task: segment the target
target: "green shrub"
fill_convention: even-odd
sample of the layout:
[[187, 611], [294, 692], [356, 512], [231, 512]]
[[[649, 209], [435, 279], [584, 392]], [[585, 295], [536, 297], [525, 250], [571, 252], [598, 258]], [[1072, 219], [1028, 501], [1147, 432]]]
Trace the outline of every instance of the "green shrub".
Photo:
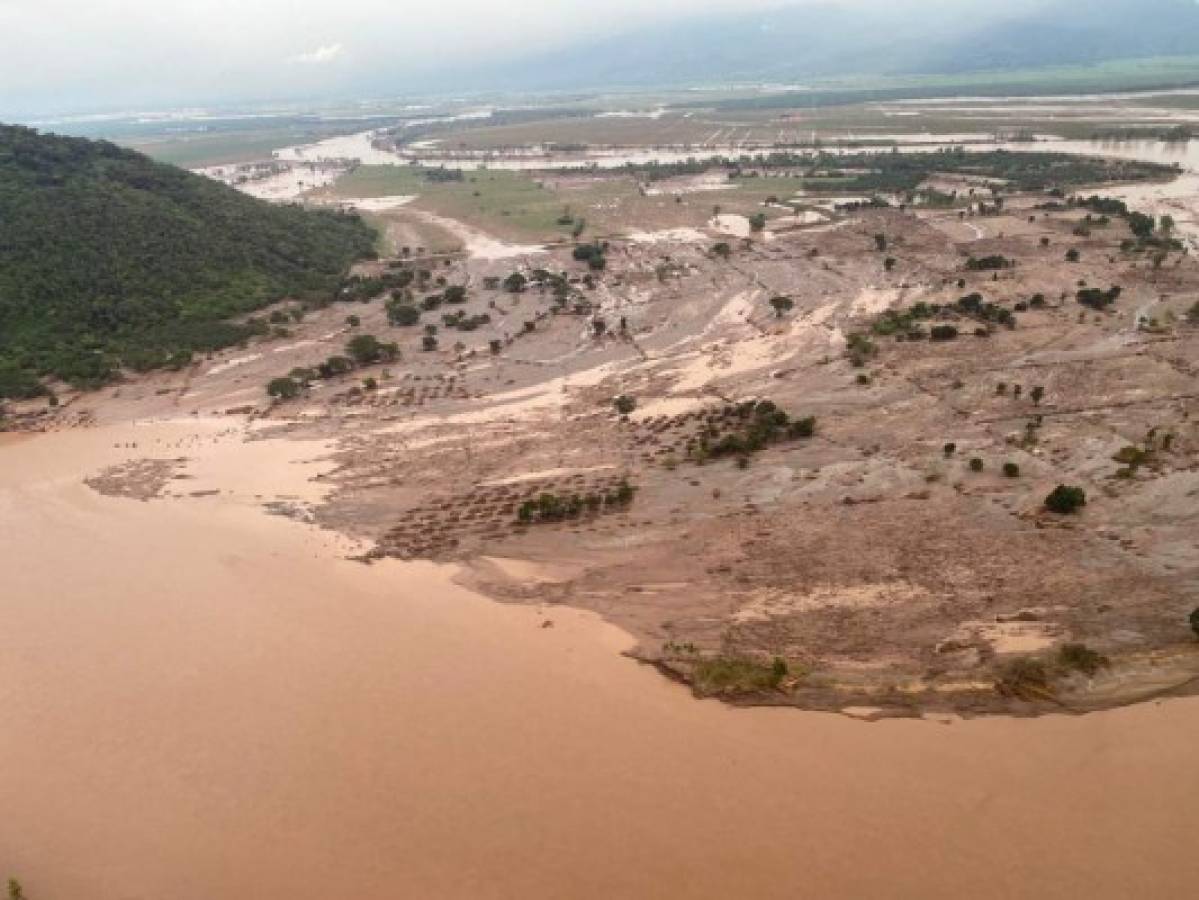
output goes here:
[[768, 665], [753, 659], [744, 657], [717, 657], [698, 661], [692, 672], [692, 685], [699, 695], [720, 695], [731, 696], [756, 694], [776, 690], [788, 673], [788, 666], [784, 660], [777, 658]]
[[1021, 472], [1019, 465], [1013, 462], [1005, 462], [1003, 466], [1003, 473], [1006, 478], [1017, 478], [1020, 476]]
[[1046, 497], [1044, 504], [1045, 508], [1052, 512], [1060, 514], [1073, 514], [1086, 504], [1086, 494], [1084, 489], [1075, 486], [1059, 485]]
[[1052, 694], [1049, 671], [1043, 662], [1037, 659], [1028, 657], [1020, 657], [1011, 660], [1002, 666], [997, 676], [995, 686], [997, 691], [1005, 696], [1028, 700], [1046, 698]]
[[302, 384], [289, 376], [274, 378], [267, 384], [266, 391], [269, 397], [281, 400], [293, 399], [301, 393]]
[[1102, 668], [1110, 666], [1110, 661], [1104, 656], [1093, 650], [1082, 643], [1067, 643], [1060, 647], [1058, 653], [1058, 663], [1064, 669], [1082, 672], [1088, 676], [1093, 676]]
[[636, 403], [635, 399], [626, 395], [621, 395], [614, 399], [613, 404], [618, 413], [625, 415], [631, 414], [636, 409]]
[[405, 301], [391, 300], [386, 303], [386, 311], [390, 324], [401, 327], [408, 327], [417, 325], [420, 321], [421, 311], [416, 307]]

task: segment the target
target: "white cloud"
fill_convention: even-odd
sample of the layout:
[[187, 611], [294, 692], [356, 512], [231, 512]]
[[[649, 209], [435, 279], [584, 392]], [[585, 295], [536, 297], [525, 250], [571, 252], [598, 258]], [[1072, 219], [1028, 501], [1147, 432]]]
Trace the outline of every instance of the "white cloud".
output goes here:
[[341, 42], [327, 45], [321, 46], [312, 51], [291, 57], [290, 61], [294, 63], [314, 65], [330, 64], [344, 55], [344, 48]]

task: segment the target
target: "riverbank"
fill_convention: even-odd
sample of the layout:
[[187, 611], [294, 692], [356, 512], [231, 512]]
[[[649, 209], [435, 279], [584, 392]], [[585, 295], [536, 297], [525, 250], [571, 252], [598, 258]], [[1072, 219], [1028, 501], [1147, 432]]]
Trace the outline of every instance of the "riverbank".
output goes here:
[[[320, 444], [245, 440], [242, 425], [191, 421], [75, 430], [7, 440], [0, 447], [0, 513], [13, 527], [3, 547], [7, 583], [0, 609], [0, 792], [7, 808], [0, 830], [5, 875], [20, 877], [30, 897], [316, 898], [336, 891], [366, 900], [398, 897], [825, 896], [951, 897], [1185, 895], [1199, 873], [1189, 842], [1199, 819], [1192, 801], [1199, 784], [1190, 760], [1199, 730], [1199, 700], [1168, 701], [1081, 718], [886, 721], [870, 725], [838, 716], [729, 707], [691, 699], [683, 689], [620, 656], [630, 639], [593, 615], [565, 609], [497, 605], [452, 584], [453, 567], [388, 561], [368, 567], [344, 560], [348, 545], [334, 535], [262, 510], [271, 500], [312, 495], [324, 448]], [[82, 482], [97, 471], [151, 455], [184, 457], [180, 495], [141, 501], [101, 495]]]

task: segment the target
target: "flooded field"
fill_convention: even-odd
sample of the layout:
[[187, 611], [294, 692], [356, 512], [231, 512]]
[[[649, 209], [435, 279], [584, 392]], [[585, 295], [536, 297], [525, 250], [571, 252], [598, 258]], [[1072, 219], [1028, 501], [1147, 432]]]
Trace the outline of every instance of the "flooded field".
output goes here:
[[[215, 354], [191, 372], [162, 372], [64, 403], [60, 420], [88, 426], [0, 438], [0, 564], [0, 878], [19, 877], [30, 900], [401, 898], [1187, 897], [1197, 880], [1199, 699], [1170, 697], [1091, 715], [1049, 715], [968, 719], [940, 711], [899, 719], [863, 704], [839, 715], [702, 701], [643, 661], [686, 638], [722, 649], [732, 632], [831, 647], [864, 623], [888, 632], [851, 645], [837, 662], [850, 677], [896, 665], [905, 640], [952, 653], [1040, 654], [1070, 634], [1134, 645], [1164, 616], [1158, 594], [1135, 595], [1136, 580], [1098, 580], [1106, 560], [1166, 579], [1193, 562], [1192, 470], [1182, 465], [1098, 499], [1089, 527], [1102, 537], [1028, 524], [1042, 495], [1061, 478], [1105, 479], [1116, 437], [1173, 422], [1188, 441], [1192, 344], [1140, 329], [1145, 315], [1183, 317], [1189, 269], [1137, 276], [1116, 268], [1113, 233], [1087, 236], [1085, 269], [1064, 269], [1062, 250], [1078, 237], [1073, 212], [1036, 217], [1027, 196], [1002, 215], [960, 217], [952, 210], [838, 212], [832, 201], [756, 235], [746, 214], [716, 210], [721, 193], [695, 199], [701, 223], [647, 222], [613, 246], [585, 313], [549, 312], [544, 290], [500, 292], [501, 277], [536, 267], [582, 272], [568, 245], [545, 248], [419, 208], [417, 196], [401, 193], [344, 200], [365, 213], [404, 212], [403, 245], [440, 231], [459, 251], [436, 262], [447, 283], [471, 286], [468, 310], [488, 321], [422, 351], [419, 330], [395, 331], [382, 302], [310, 310], [279, 342]], [[606, 167], [746, 152], [742, 143], [471, 154], [441, 152], [435, 142], [385, 151], [370, 131], [279, 152], [286, 167], [241, 187], [280, 202], [336, 180], [353, 163], [511, 169]], [[963, 350], [906, 342], [858, 373], [843, 358], [848, 333], [920, 296], [951, 302], [959, 276], [1009, 304], [1039, 289], [1064, 301]], [[652, 460], [713, 402], [768, 396], [821, 419], [819, 440], [766, 451], [751, 468]], [[1199, 143], [1052, 141], [1004, 144], [965, 134], [891, 136], [917, 152], [951, 145], [1048, 150], [1180, 164], [1175, 181], [1103, 188], [1141, 211], [1173, 215], [1180, 235], [1199, 240]], [[637, 483], [638, 505], [571, 529], [526, 529], [496, 500], [569, 478], [607, 493], [627, 471]], [[401, 341], [402, 358], [312, 385], [291, 406], [269, 403], [263, 385], [340, 350], [358, 328]], [[1016, 450], [1009, 434], [1035, 412], [1008, 399], [1005, 378], [1048, 384], [1041, 448]], [[1104, 286], [1125, 276], [1131, 302], [1105, 319], [1084, 320], [1065, 301], [1082, 276]], [[358, 562], [374, 545], [454, 532], [482, 554], [380, 553]], [[941, 596], [883, 569], [889, 540], [911, 576], [949, 571]], [[1019, 256], [1022, 266], [993, 276], [962, 271], [962, 255]], [[1129, 619], [1053, 619], [1118, 595]], [[505, 605], [481, 594], [489, 569], [520, 590]], [[947, 438], [990, 467], [970, 482]], [[670, 186], [677, 195], [725, 189], [717, 175]], [[964, 681], [927, 679], [928, 710]], [[966, 687], [993, 692], [992, 671], [980, 662]], [[890, 235], [899, 262], [872, 256], [876, 235]], [[731, 260], [714, 260], [705, 244], [737, 237]], [[993, 593], [968, 617], [963, 585]], [[1027, 478], [1000, 480], [998, 465], [1019, 458]], [[612, 398], [629, 395], [638, 403], [617, 425]], [[1160, 675], [1136, 699], [1183, 686]], [[1111, 436], [1087, 400], [1114, 408]], [[920, 617], [881, 619], [901, 605]]]
[[[39, 900], [239, 896], [294, 900], [340, 894], [361, 898], [849, 896], [952, 897], [1185, 896], [1199, 874], [1192, 849], [1199, 778], [1191, 761], [1199, 730], [1199, 700], [1168, 701], [1087, 717], [862, 722], [843, 716], [734, 708], [700, 700], [619, 654], [631, 641], [592, 615], [568, 610], [497, 605], [452, 584], [450, 569], [422, 563], [360, 564], [344, 560], [345, 541], [261, 510], [269, 500], [312, 497], [322, 445], [271, 441], [246, 443], [239, 423], [189, 420], [6, 439], [0, 445], [0, 513], [6, 523], [4, 604], [0, 604], [0, 840], [3, 868]], [[82, 479], [146, 454], [182, 460], [180, 489], [148, 502], [96, 494]]]

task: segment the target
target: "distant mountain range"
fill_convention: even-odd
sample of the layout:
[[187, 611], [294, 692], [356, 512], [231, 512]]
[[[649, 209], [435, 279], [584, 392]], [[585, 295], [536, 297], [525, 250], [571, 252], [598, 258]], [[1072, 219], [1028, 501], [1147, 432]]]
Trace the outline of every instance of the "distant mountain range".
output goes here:
[[603, 38], [568, 48], [527, 56], [520, 61], [473, 72], [472, 82], [483, 76], [489, 85], [510, 89], [574, 89], [587, 87], [689, 84], [741, 81], [791, 82], [805, 79], [860, 75], [962, 74], [983, 71], [1088, 64], [1120, 59], [1199, 55], [1199, 5], [1193, 0], [1010, 0], [1004, 4], [961, 0], [896, 0], [890, 3], [848, 1], [788, 6], [736, 16], [696, 18]]

